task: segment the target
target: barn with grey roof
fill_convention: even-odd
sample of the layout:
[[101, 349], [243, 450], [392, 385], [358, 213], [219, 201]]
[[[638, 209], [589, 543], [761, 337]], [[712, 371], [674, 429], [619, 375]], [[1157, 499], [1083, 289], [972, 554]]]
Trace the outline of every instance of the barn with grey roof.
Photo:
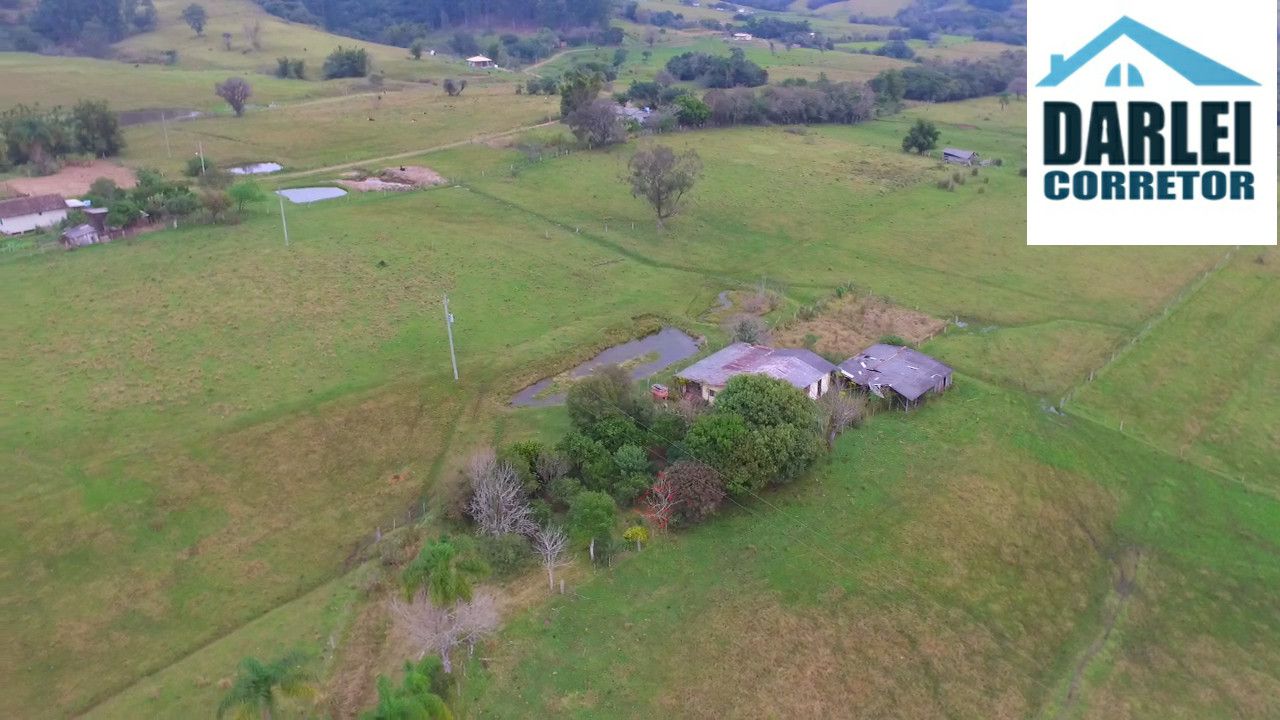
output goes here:
[[883, 344], [875, 344], [839, 365], [839, 371], [848, 382], [879, 396], [899, 400], [907, 407], [915, 405], [929, 393], [941, 393], [951, 386], [953, 369], [929, 356], [907, 347]]
[[758, 374], [784, 381], [815, 399], [821, 396], [831, 389], [836, 366], [811, 351], [804, 349], [779, 349], [739, 342], [730, 345], [699, 361], [677, 374], [676, 378], [684, 384], [686, 394], [697, 395], [711, 403], [732, 377], [745, 374]]

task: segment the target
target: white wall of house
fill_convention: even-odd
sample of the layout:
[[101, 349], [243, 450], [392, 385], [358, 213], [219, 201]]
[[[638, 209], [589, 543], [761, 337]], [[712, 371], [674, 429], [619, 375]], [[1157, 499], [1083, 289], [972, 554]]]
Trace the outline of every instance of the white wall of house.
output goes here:
[[64, 209], [0, 219], [0, 233], [8, 235], [14, 235], [42, 228], [52, 227], [66, 219], [68, 212]]

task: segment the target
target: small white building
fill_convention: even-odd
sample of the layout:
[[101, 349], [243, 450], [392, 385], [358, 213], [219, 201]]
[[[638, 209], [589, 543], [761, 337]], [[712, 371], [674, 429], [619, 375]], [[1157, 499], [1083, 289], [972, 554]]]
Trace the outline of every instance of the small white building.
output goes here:
[[471, 68], [480, 69], [486, 69], [495, 67], [495, 64], [493, 60], [487, 57], [480, 55], [469, 57], [466, 61]]
[[29, 197], [23, 197], [0, 201], [0, 234], [9, 235], [16, 235], [57, 225], [66, 219], [68, 210], [66, 200], [61, 196], [52, 194]]
[[733, 376], [745, 374], [759, 374], [783, 381], [802, 391], [813, 400], [819, 398], [832, 388], [836, 366], [808, 349], [776, 348], [737, 342], [695, 363], [676, 375], [687, 394], [693, 394], [713, 403], [716, 396]]
[[735, 41], [749, 41], [753, 39], [753, 35], [749, 33], [737, 32], [732, 36]]

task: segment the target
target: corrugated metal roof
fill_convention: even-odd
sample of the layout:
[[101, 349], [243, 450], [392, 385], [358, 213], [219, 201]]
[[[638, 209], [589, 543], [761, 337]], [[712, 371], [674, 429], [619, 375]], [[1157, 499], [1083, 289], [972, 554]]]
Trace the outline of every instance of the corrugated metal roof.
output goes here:
[[716, 387], [724, 386], [732, 376], [747, 374], [760, 374], [785, 381], [797, 388], [806, 388], [834, 370], [835, 366], [810, 351], [802, 349], [778, 349], [738, 342], [726, 347], [690, 366], [677, 374], [679, 378]]
[[879, 387], [888, 387], [913, 402], [950, 376], [953, 372], [950, 367], [929, 356], [910, 348], [881, 344], [876, 344], [839, 365], [839, 369], [849, 378], [879, 394]]
[[65, 211], [67, 207], [66, 200], [60, 195], [50, 194], [37, 196], [16, 198], [0, 201], [0, 218], [12, 218], [41, 213], [61, 210]]
[[955, 156], [964, 159], [970, 159], [977, 154], [975, 151], [966, 150], [954, 148], [946, 148], [942, 151], [944, 156]]

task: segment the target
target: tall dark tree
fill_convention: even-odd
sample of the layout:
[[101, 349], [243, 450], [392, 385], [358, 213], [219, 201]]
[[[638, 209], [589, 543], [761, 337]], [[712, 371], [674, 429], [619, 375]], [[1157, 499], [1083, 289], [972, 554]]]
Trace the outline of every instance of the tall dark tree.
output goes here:
[[185, 8], [182, 13], [182, 18], [192, 29], [198, 35], [202, 36], [207, 22], [208, 17], [205, 8], [201, 5], [196, 3], [192, 3]]
[[103, 157], [118, 155], [124, 146], [124, 140], [116, 114], [111, 111], [105, 101], [82, 100], [73, 107], [72, 111], [77, 145], [80, 151]]

